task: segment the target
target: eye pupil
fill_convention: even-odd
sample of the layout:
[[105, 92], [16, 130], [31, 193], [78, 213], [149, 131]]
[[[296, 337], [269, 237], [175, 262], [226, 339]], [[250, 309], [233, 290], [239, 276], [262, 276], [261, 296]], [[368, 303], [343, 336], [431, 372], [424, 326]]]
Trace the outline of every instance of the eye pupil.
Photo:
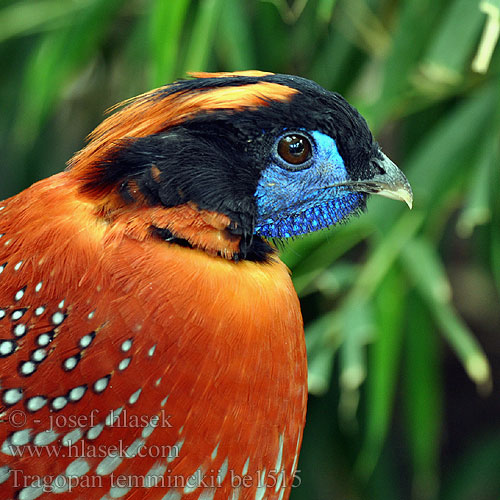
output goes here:
[[282, 159], [291, 164], [295, 165], [299, 165], [304, 163], [311, 158], [311, 145], [309, 139], [305, 136], [298, 134], [290, 134], [283, 137], [278, 144], [278, 153]]

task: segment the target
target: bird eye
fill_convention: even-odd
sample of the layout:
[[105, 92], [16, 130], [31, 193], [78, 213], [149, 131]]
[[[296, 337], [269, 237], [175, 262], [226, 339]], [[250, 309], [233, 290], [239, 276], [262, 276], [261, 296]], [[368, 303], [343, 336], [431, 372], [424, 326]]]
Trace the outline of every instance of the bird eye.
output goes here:
[[295, 133], [286, 135], [280, 139], [277, 146], [277, 150], [280, 157], [286, 162], [293, 165], [300, 165], [308, 161], [312, 155], [312, 147], [309, 139], [305, 136], [300, 134]]

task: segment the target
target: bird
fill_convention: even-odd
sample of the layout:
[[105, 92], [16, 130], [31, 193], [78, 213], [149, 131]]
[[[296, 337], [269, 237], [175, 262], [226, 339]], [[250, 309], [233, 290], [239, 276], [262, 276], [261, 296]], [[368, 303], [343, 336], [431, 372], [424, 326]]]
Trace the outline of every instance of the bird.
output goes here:
[[90, 135], [86, 145], [69, 160], [67, 168], [0, 203], [0, 499], [32, 500], [36, 499], [239, 500], [287, 500], [296, 478], [307, 405], [307, 360], [300, 304], [287, 267], [280, 259], [277, 243], [345, 222], [364, 211], [371, 193], [406, 202], [411, 207], [413, 196], [407, 178], [381, 150], [362, 115], [340, 95], [302, 77], [259, 71], [197, 73], [121, 103]]

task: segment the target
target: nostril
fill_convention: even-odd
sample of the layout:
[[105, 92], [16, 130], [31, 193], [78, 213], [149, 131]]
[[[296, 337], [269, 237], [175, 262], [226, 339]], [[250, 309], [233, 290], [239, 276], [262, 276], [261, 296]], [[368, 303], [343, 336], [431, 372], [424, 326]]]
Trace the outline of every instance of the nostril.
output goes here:
[[371, 163], [374, 173], [374, 175], [382, 175], [386, 174], [386, 170], [383, 167], [378, 161], [374, 160]]

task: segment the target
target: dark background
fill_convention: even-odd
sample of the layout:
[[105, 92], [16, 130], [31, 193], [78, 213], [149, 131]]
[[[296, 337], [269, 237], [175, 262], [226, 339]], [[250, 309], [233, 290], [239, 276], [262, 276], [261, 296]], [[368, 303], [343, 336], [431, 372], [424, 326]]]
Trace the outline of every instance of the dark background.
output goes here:
[[[73, 152], [84, 146], [84, 137], [102, 120], [104, 110], [117, 102], [186, 75], [186, 71], [258, 69], [302, 75], [344, 95], [364, 114], [387, 154], [405, 171], [414, 189], [414, 210], [385, 198], [370, 200], [367, 214], [347, 225], [298, 239], [284, 248], [283, 257], [292, 270], [302, 303], [309, 353], [311, 395], [305, 437], [299, 466], [301, 485], [292, 492], [292, 500], [355, 499], [486, 500], [500, 498], [500, 314], [499, 310], [500, 256], [499, 155], [500, 135], [500, 49], [495, 50], [490, 66], [483, 62], [483, 74], [472, 70], [487, 17], [475, 0], [273, 0], [30, 0], [0, 2], [0, 199], [14, 194], [38, 179], [60, 171]], [[499, 0], [487, 0], [488, 4], [500, 8]]]

